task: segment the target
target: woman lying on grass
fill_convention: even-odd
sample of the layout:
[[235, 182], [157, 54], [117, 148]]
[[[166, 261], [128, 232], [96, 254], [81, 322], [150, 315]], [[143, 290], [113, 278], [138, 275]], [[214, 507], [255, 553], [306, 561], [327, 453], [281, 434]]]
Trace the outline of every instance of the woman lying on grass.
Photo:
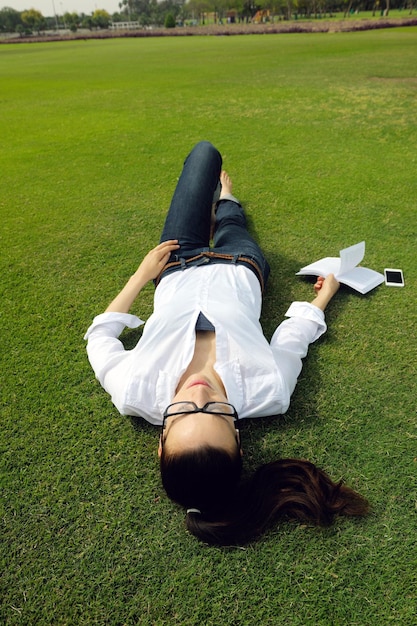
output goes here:
[[[126, 285], [103, 314], [97, 316], [86, 334], [88, 357], [97, 377], [121, 414], [139, 416], [162, 428], [159, 449], [162, 482], [169, 497], [187, 509], [187, 528], [204, 542], [223, 545], [246, 542], [257, 537], [273, 522], [281, 517], [309, 520], [322, 525], [330, 525], [335, 515], [362, 516], [368, 511], [368, 503], [357, 493], [340, 483], [335, 483], [321, 470], [306, 460], [283, 459], [261, 466], [248, 482], [241, 482], [242, 456], [237, 420], [285, 413], [310, 344], [325, 332], [324, 310], [340, 286], [333, 275], [317, 280], [313, 302], [293, 302], [286, 314], [288, 318], [278, 327], [269, 343], [265, 340], [259, 320], [263, 293], [269, 272], [269, 266], [260, 248], [247, 231], [243, 209], [232, 193], [231, 179], [222, 169], [222, 156], [209, 142], [199, 142], [187, 157], [170, 206], [159, 245], [148, 253]], [[143, 287], [151, 280], [155, 280], [154, 312], [145, 324], [141, 338], [133, 350], [126, 351], [118, 338], [125, 327], [135, 328], [144, 323], [128, 311]], [[213, 247], [208, 246], [213, 235]]]

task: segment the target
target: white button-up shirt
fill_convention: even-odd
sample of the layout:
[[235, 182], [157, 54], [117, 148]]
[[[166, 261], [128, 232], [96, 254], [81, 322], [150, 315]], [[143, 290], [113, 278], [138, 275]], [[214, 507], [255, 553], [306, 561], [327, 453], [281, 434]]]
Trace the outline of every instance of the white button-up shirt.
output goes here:
[[229, 403], [234, 405], [240, 418], [259, 417], [284, 413], [287, 409], [309, 345], [326, 331], [324, 312], [308, 302], [294, 302], [286, 313], [287, 318], [276, 330], [269, 344], [265, 338], [259, 321], [262, 302], [260, 286], [254, 273], [243, 265], [213, 264], [174, 272], [163, 278], [154, 293], [154, 311], [144, 326], [141, 338], [132, 350], [126, 350], [118, 337], [125, 327], [136, 328], [145, 323], [134, 315], [111, 312], [98, 315], [86, 333], [88, 357], [96, 376], [121, 414], [143, 417], [154, 425], [162, 425], [162, 413], [174, 397], [179, 380], [193, 357], [195, 342], [195, 325], [200, 311], [214, 324], [216, 335], [216, 362], [214, 366], [224, 385]]

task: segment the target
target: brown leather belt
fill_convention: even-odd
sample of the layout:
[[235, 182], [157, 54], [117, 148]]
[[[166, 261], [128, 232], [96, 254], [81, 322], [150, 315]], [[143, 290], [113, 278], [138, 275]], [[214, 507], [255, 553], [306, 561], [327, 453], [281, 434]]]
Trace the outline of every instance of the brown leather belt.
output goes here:
[[155, 280], [155, 286], [158, 285], [163, 275], [168, 269], [176, 267], [181, 267], [181, 269], [186, 269], [188, 265], [200, 259], [207, 258], [207, 263], [211, 259], [218, 259], [221, 261], [231, 262], [235, 264], [239, 262], [250, 265], [255, 271], [260, 283], [262, 293], [264, 290], [264, 281], [262, 273], [257, 263], [253, 260], [247, 257], [240, 255], [225, 254], [207, 251], [186, 259], [183, 258], [177, 261], [167, 263], [162, 271]]

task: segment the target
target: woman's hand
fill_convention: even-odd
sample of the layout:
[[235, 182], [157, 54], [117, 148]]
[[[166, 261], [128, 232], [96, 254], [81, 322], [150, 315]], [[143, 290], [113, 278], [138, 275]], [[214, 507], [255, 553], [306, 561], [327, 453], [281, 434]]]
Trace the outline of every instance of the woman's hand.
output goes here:
[[326, 278], [322, 277], [318, 277], [317, 281], [314, 286], [315, 293], [324, 292], [328, 293], [332, 296], [336, 294], [340, 287], [340, 283], [335, 279], [334, 274], [329, 274]]
[[147, 282], [156, 278], [166, 265], [172, 252], [180, 247], [177, 240], [169, 240], [160, 244], [151, 250], [144, 258], [136, 272], [137, 275], [140, 275], [141, 279]]
[[329, 274], [326, 278], [320, 277], [317, 280], [314, 286], [316, 297], [312, 303], [319, 308], [324, 311], [326, 307], [330, 301], [337, 292], [339, 290], [340, 284], [336, 279], [333, 274]]
[[170, 240], [160, 244], [154, 248], [146, 255], [138, 268], [115, 299], [110, 303], [105, 312], [118, 312], [125, 313], [129, 312], [131, 306], [143, 287], [151, 280], [157, 277], [165, 266], [172, 252], [180, 247], [177, 240]]

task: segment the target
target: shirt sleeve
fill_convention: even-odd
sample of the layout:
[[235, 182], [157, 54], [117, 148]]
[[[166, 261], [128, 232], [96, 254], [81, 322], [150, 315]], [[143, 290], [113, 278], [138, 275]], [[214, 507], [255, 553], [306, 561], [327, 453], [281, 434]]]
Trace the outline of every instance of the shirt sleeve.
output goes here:
[[87, 348], [88, 358], [96, 376], [103, 385], [105, 374], [120, 361], [126, 353], [126, 351], [122, 343], [118, 338], [125, 327], [132, 328], [136, 328], [145, 323], [136, 316], [124, 313], [108, 312], [99, 315], [94, 318], [93, 322], [85, 334], [84, 339], [88, 341]]
[[307, 354], [309, 345], [318, 339], [327, 329], [323, 311], [314, 305], [306, 302], [293, 302], [286, 314], [288, 318], [278, 326], [271, 340], [271, 348], [280, 371], [290, 396], [294, 391], [302, 366], [302, 360]]

